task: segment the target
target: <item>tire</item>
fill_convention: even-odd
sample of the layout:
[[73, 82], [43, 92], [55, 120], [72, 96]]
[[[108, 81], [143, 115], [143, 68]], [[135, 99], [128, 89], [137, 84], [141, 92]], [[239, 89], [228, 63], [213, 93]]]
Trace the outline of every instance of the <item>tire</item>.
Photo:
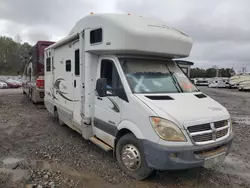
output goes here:
[[[148, 177], [153, 171], [153, 169], [149, 168], [146, 162], [143, 150], [137, 138], [132, 134], [126, 134], [118, 140], [118, 142], [116, 145], [116, 156], [118, 163], [120, 167], [123, 171], [125, 173], [131, 177], [137, 180], [142, 180]], [[138, 158], [140, 162], [136, 162], [135, 164], [137, 164], [130, 168], [126, 166], [122, 159], [122, 152], [126, 150], [131, 152], [130, 155], [131, 154], [137, 154], [138, 151], [140, 157]], [[131, 148], [137, 150], [132, 150], [134, 152], [132, 152], [131, 151]]]
[[23, 89], [23, 93], [25, 96], [26, 93]]
[[33, 102], [32, 101], [32, 90], [29, 90], [29, 94], [28, 95], [29, 101]]
[[55, 110], [54, 113], [54, 118], [55, 122], [59, 123], [61, 125], [65, 124], [59, 119], [59, 115], [57, 110]]

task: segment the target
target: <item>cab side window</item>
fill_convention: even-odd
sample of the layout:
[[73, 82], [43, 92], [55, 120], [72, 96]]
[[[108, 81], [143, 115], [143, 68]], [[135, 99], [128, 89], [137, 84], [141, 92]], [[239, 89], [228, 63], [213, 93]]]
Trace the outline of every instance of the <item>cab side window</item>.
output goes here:
[[111, 94], [115, 95], [115, 90], [121, 88], [122, 88], [122, 84], [118, 73], [116, 68], [114, 64], [111, 60], [102, 60], [101, 65], [101, 78], [106, 78], [107, 80], [107, 89]]

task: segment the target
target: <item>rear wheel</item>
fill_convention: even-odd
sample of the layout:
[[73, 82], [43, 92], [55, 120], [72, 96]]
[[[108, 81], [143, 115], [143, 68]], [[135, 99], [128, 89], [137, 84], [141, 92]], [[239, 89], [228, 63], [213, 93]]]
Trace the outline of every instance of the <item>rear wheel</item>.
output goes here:
[[146, 162], [143, 150], [137, 138], [132, 134], [126, 134], [118, 140], [118, 142], [116, 146], [116, 157], [119, 165], [122, 170], [128, 175], [133, 178], [138, 180], [142, 180], [148, 177], [153, 171], [151, 168], [149, 168]]

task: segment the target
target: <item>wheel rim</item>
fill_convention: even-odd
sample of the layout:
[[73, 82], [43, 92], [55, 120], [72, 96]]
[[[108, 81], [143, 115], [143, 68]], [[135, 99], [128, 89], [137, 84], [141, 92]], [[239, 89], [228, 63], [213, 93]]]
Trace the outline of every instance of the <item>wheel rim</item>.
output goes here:
[[132, 171], [135, 171], [139, 169], [141, 165], [141, 156], [139, 151], [134, 145], [130, 144], [126, 145], [125, 145], [122, 150], [122, 161], [126, 168], [127, 168]]

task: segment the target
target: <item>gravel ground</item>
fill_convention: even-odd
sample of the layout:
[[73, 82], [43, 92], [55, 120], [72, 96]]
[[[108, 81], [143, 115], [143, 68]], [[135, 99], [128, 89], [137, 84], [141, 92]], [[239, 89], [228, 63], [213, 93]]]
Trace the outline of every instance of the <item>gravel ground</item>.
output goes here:
[[69, 128], [65, 126], [61, 126], [53, 121], [53, 119], [42, 105], [36, 106], [28, 102], [27, 97], [22, 94], [20, 89], [4, 90], [0, 90], [0, 188], [7, 188], [14, 187], [18, 188], [27, 187], [31, 188], [76, 187], [92, 188], [95, 187], [110, 188], [114, 187], [123, 188], [131, 187], [146, 188], [156, 187], [183, 188], [191, 188], [189, 187], [204, 188], [217, 187], [222, 188], [227, 187], [242, 188], [246, 188], [250, 187], [250, 149], [249, 145], [250, 137], [250, 93], [241, 93], [231, 90], [202, 88], [200, 89], [227, 107], [231, 114], [234, 124], [235, 139], [233, 145], [232, 151], [222, 166], [211, 169], [199, 168], [180, 171], [172, 171], [156, 172], [153, 176], [146, 180], [141, 182], [133, 180], [121, 172], [111, 152], [107, 153], [88, 141], [84, 140], [80, 135]]

